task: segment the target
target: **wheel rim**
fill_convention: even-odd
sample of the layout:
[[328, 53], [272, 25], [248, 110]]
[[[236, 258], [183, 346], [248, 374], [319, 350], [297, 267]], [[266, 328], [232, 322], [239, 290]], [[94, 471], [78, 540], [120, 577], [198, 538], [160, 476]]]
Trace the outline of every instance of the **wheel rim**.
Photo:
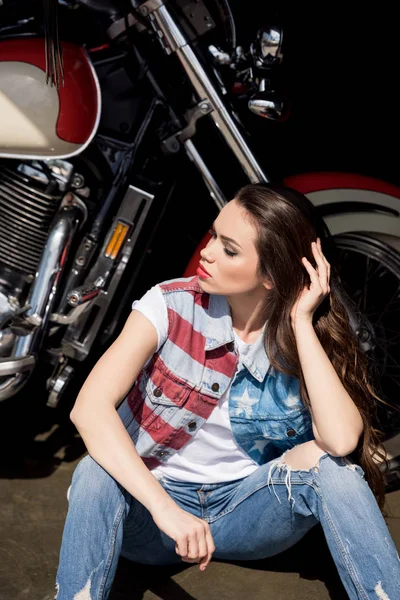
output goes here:
[[[374, 361], [378, 371], [378, 393], [385, 400], [395, 405], [399, 406], [400, 384], [400, 332], [395, 323], [400, 313], [400, 255], [388, 245], [367, 235], [359, 234], [342, 234], [335, 237], [335, 243], [338, 250], [338, 272], [346, 291], [365, 319], [364, 326], [359, 329], [358, 333], [361, 344]], [[379, 403], [378, 408], [379, 424], [385, 434], [385, 440], [400, 430], [400, 412]]]

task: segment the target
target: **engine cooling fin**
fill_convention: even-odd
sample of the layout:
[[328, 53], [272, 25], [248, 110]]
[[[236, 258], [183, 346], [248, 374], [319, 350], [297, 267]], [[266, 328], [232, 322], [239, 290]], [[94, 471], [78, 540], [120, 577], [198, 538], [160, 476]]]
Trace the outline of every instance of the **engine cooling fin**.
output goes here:
[[43, 185], [32, 178], [15, 170], [3, 164], [0, 164], [0, 261], [12, 269], [16, 269], [28, 275], [34, 275], [47, 239], [50, 225], [59, 206], [62, 197], [57, 189], [57, 194], [50, 194], [40, 189]]

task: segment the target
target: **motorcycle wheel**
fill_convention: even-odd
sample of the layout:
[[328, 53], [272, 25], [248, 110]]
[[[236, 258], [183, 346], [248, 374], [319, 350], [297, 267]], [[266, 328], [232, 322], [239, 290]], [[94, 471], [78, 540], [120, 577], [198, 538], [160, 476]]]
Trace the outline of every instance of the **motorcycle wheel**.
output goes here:
[[[396, 327], [396, 320], [400, 306], [400, 254], [389, 245], [374, 237], [356, 234], [345, 234], [334, 237], [339, 256], [339, 273], [343, 284], [348, 294], [364, 317], [365, 322], [359, 333], [359, 338], [362, 345], [370, 353], [379, 376], [379, 394], [385, 400], [392, 403], [397, 400], [400, 387], [400, 329]], [[387, 439], [400, 432], [400, 411], [379, 403], [379, 414], [380, 426]]]

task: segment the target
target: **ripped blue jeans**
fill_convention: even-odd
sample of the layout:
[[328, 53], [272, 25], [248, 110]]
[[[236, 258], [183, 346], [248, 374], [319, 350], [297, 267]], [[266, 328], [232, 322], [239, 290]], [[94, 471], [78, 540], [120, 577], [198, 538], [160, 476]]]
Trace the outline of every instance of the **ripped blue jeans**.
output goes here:
[[[216, 548], [212, 558], [223, 560], [252, 560], [273, 556], [293, 546], [317, 523], [321, 523], [330, 551], [350, 600], [400, 600], [400, 559], [381, 512], [365, 479], [363, 470], [348, 459], [323, 454], [315, 466], [307, 470], [295, 470], [283, 461], [285, 454], [260, 467], [248, 477], [226, 483], [206, 484], [179, 482], [166, 478], [160, 480], [161, 485], [180, 507], [209, 523]], [[175, 542], [158, 529], [147, 509], [129, 494], [102, 468], [87, 455], [75, 468], [69, 495], [69, 507], [62, 540], [57, 577], [57, 600], [103, 600], [108, 598], [120, 555], [139, 563], [154, 565], [174, 564], [183, 561], [175, 552]]]

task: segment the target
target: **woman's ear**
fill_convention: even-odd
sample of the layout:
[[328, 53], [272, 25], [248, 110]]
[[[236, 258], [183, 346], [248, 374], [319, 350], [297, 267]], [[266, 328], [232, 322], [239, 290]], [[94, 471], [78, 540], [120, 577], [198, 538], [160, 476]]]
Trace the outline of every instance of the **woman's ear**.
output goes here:
[[265, 279], [264, 278], [263, 285], [265, 288], [266, 289], [273, 289], [274, 286], [273, 285], [270, 281], [271, 280]]

